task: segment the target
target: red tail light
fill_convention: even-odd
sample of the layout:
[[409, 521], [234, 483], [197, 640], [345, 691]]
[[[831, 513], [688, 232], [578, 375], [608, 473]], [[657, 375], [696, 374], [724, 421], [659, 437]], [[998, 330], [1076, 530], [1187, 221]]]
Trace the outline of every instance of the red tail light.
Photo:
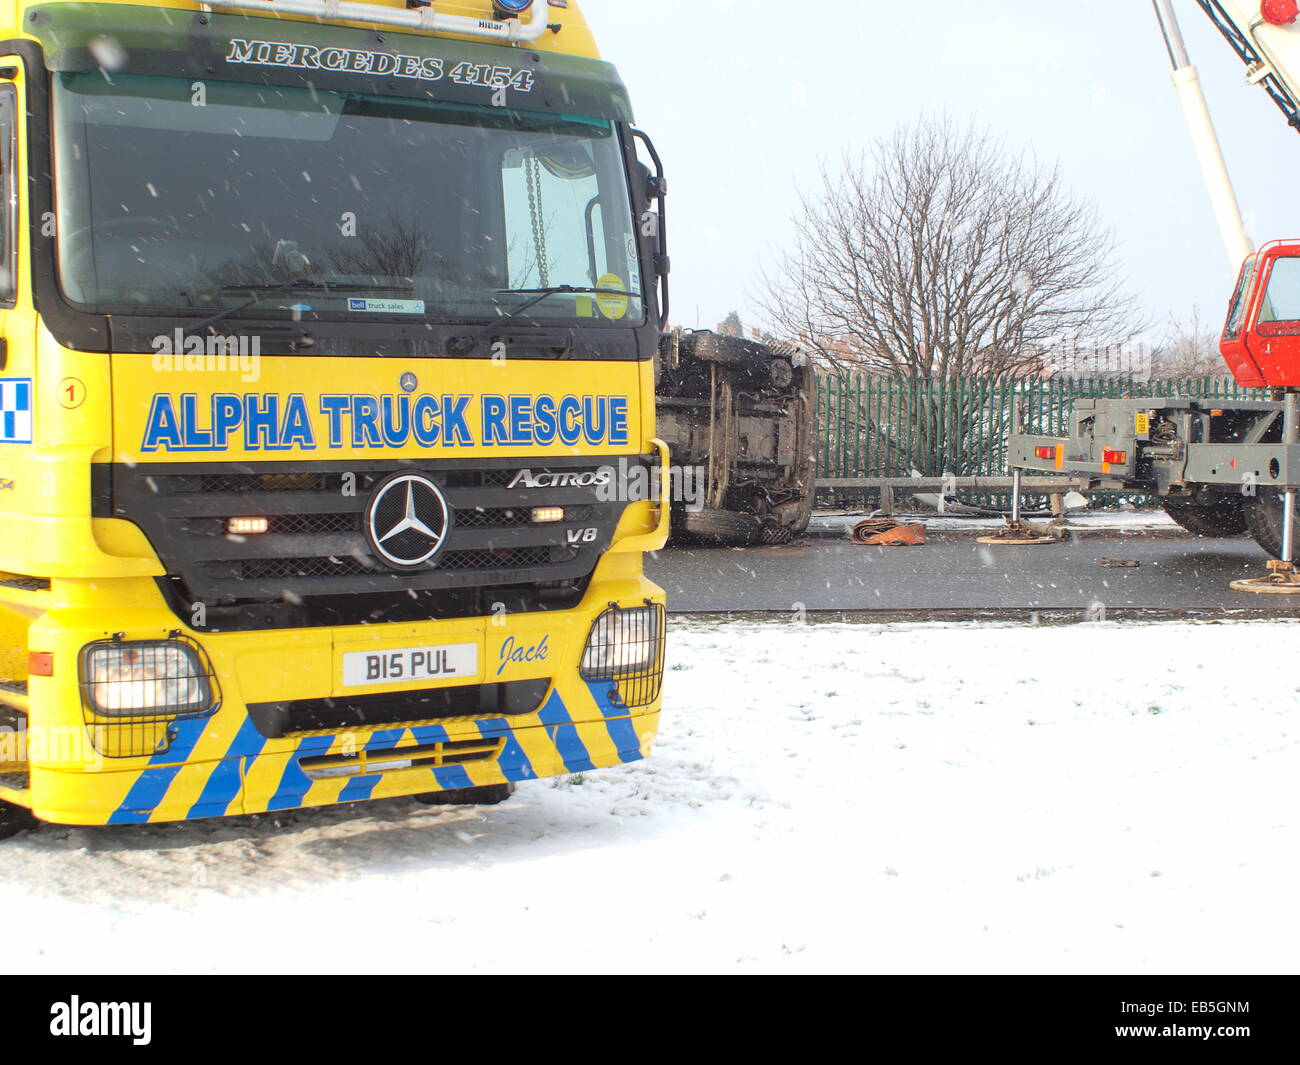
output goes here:
[[1103, 453], [1103, 461], [1110, 464], [1119, 465], [1127, 464], [1129, 454], [1125, 451], [1113, 450], [1105, 450]]
[[1035, 457], [1039, 459], [1044, 459], [1051, 460], [1055, 458], [1056, 450], [1054, 447], [1035, 447]]

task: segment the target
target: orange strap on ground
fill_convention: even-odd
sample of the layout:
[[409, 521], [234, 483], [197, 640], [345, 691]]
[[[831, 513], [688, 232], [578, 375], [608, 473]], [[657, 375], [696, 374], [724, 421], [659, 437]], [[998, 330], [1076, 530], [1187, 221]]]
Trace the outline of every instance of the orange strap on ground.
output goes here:
[[907, 546], [922, 545], [926, 543], [926, 527], [922, 524], [905, 524], [887, 519], [866, 519], [856, 524], [849, 535], [853, 543], [864, 546]]

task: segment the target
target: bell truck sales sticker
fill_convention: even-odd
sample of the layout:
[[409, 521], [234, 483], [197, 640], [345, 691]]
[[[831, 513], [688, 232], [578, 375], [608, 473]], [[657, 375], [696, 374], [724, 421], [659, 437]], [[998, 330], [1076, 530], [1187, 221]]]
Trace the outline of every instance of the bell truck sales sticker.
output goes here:
[[417, 300], [349, 298], [348, 303], [348, 310], [352, 312], [398, 314], [417, 314], [421, 315], [425, 313], [425, 302]]
[[453, 678], [476, 677], [478, 673], [478, 648], [476, 644], [461, 644], [345, 653], [343, 657], [343, 682], [345, 687], [353, 687], [397, 683], [419, 683]]

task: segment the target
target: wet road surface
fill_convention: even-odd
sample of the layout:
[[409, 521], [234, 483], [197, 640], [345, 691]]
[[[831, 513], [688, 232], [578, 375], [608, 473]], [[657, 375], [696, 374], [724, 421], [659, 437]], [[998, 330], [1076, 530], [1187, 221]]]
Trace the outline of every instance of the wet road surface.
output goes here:
[[[1151, 537], [1118, 534], [1086, 535], [1064, 544], [1038, 547], [989, 547], [975, 543], [974, 534], [949, 533], [919, 547], [874, 548], [854, 546], [845, 539], [806, 539], [784, 547], [746, 548], [670, 547], [647, 561], [648, 575], [668, 591], [670, 611], [794, 611], [801, 603], [806, 610], [886, 611], [1085, 610], [1097, 603], [1116, 609], [1300, 612], [1300, 596], [1261, 595], [1231, 591], [1231, 581], [1264, 574], [1266, 557], [1251, 540]], [[1105, 568], [1101, 559], [1128, 559], [1141, 563], [1137, 568]]]

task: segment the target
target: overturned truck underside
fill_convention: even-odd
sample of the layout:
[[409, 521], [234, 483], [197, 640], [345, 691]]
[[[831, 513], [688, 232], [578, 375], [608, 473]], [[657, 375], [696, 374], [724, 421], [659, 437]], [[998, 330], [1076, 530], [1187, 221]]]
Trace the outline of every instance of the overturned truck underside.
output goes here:
[[815, 368], [805, 353], [792, 345], [768, 345], [706, 331], [677, 331], [662, 338], [656, 375], [659, 435], [670, 445], [675, 465], [702, 470], [704, 487], [699, 499], [674, 501], [674, 533], [680, 537], [725, 544], [784, 544], [808, 529], [814, 497], [817, 423]]

